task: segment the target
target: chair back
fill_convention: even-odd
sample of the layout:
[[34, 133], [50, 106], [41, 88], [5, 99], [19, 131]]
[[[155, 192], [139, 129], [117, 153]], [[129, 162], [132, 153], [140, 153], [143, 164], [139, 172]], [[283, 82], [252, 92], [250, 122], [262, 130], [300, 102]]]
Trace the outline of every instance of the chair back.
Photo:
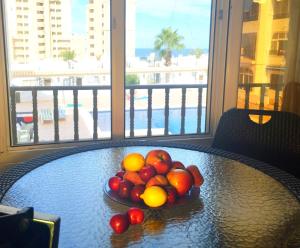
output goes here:
[[[300, 117], [294, 113], [275, 111], [236, 109], [231, 109], [223, 114], [219, 122], [212, 146], [216, 148], [244, 155], [258, 160], [263, 161], [280, 168], [300, 178], [300, 173], [296, 171], [300, 166]], [[250, 115], [270, 116], [270, 120], [263, 124], [256, 123], [250, 119]]]

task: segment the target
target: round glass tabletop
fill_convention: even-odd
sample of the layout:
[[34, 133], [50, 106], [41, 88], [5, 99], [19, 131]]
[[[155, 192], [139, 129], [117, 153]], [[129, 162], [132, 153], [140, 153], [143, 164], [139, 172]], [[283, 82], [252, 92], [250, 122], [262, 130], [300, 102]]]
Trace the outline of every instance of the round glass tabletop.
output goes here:
[[173, 159], [183, 162], [186, 166], [192, 164], [197, 165], [203, 175], [205, 181], [201, 188], [199, 197], [183, 207], [179, 206], [158, 210], [144, 209], [146, 217], [142, 225], [131, 226], [124, 234], [115, 235], [109, 225], [109, 221], [112, 215], [121, 212], [126, 212], [128, 206], [116, 202], [107, 197], [103, 189], [109, 178], [118, 171], [122, 159], [127, 153], [138, 152], [144, 155], [149, 151], [158, 147], [147, 146], [132, 146], [130, 147], [107, 148], [78, 153], [51, 161], [31, 171], [20, 179], [11, 187], [2, 200], [2, 204], [17, 207], [33, 206], [36, 211], [52, 214], [61, 217], [61, 223], [59, 247], [190, 247], [194, 246], [201, 247], [281, 247], [290, 243], [300, 223], [300, 204], [296, 197], [283, 185], [271, 177], [253, 168], [236, 161], [212, 154], [184, 149], [164, 147], [159, 147], [168, 151]]

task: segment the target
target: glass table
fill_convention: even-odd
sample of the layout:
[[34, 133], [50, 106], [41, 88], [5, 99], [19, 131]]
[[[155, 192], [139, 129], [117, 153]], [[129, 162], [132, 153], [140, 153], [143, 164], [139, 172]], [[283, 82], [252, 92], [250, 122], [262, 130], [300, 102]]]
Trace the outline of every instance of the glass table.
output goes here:
[[[36, 211], [52, 214], [61, 217], [61, 225], [59, 243], [59, 247], [265, 247], [299, 247], [300, 206], [298, 190], [300, 184], [298, 180], [281, 171], [259, 162], [222, 151], [190, 145], [172, 145], [163, 143], [135, 142], [123, 142], [104, 145], [93, 145], [83, 148], [78, 148], [44, 156], [19, 165], [0, 175], [0, 194], [1, 204], [17, 207], [33, 206]], [[120, 235], [114, 234], [108, 223], [113, 214], [125, 212], [129, 207], [113, 201], [106, 196], [103, 189], [107, 180], [119, 170], [122, 158], [128, 153], [137, 152], [146, 155], [148, 151], [159, 148], [169, 152], [173, 160], [181, 161], [186, 165], [194, 164], [198, 166], [205, 180], [201, 187], [199, 197], [183, 205], [158, 210], [152, 209], [145, 210], [145, 222], [141, 225], [130, 226], [126, 232]], [[282, 185], [284, 181], [289, 185]]]

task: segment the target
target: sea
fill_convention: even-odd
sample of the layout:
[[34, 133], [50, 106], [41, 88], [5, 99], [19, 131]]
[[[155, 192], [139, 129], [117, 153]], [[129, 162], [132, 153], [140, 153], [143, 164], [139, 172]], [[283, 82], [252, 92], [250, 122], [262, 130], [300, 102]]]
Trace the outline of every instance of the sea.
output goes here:
[[[140, 58], [142, 59], [146, 59], [151, 53], [155, 53], [157, 58], [158, 56], [158, 52], [154, 52], [156, 51], [152, 48], [136, 48], [135, 51], [135, 56]], [[187, 56], [187, 55], [191, 54], [191, 53], [194, 49], [189, 48], [185, 48], [185, 49], [178, 51], [172, 51], [172, 56], [174, 57], [178, 57], [179, 55], [183, 56]], [[200, 49], [204, 52], [202, 53], [208, 53], [208, 49]]]

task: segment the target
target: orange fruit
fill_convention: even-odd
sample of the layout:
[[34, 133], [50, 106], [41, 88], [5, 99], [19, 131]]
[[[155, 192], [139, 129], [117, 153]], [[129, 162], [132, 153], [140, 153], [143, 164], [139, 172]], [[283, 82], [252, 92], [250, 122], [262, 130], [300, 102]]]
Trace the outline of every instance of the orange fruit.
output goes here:
[[125, 170], [128, 171], [138, 171], [145, 165], [145, 161], [144, 156], [139, 153], [131, 153], [127, 155], [126, 155], [123, 160], [123, 165]]

